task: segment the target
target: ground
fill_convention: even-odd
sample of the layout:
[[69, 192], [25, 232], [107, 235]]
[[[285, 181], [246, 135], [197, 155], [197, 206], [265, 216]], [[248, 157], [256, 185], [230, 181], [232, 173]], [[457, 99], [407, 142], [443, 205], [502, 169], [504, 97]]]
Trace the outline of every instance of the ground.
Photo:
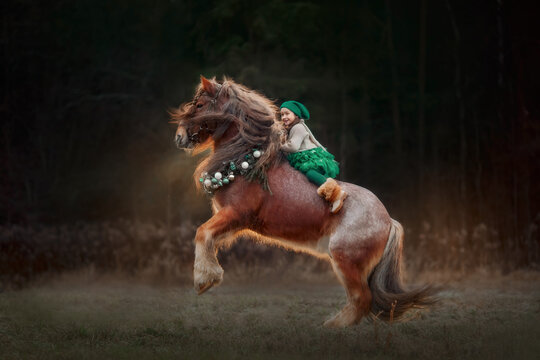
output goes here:
[[365, 320], [359, 325], [344, 329], [328, 329], [321, 326], [324, 320], [340, 309], [345, 299], [344, 290], [336, 283], [313, 284], [239, 283], [230, 281], [198, 297], [191, 287], [145, 285], [127, 280], [65, 278], [23, 290], [0, 292], [0, 346], [2, 359], [33, 359], [174, 358], [219, 359], [240, 358], [261, 359], [288, 358], [423, 359], [477, 359], [537, 359], [540, 355], [540, 275], [536, 272], [520, 272], [504, 276], [479, 274], [457, 281], [447, 281], [439, 304], [433, 308], [409, 312], [407, 321], [393, 324]]

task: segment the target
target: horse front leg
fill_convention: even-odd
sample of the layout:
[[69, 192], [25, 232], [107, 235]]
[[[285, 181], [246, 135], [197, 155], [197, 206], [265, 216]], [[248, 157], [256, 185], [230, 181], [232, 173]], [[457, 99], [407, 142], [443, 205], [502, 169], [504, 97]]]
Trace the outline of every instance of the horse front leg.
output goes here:
[[199, 295], [205, 292], [213, 286], [220, 284], [223, 278], [223, 271], [217, 259], [217, 252], [220, 244], [230, 236], [238, 227], [239, 215], [231, 208], [222, 208], [217, 212], [206, 222], [198, 228], [195, 238], [194, 284], [195, 288]]

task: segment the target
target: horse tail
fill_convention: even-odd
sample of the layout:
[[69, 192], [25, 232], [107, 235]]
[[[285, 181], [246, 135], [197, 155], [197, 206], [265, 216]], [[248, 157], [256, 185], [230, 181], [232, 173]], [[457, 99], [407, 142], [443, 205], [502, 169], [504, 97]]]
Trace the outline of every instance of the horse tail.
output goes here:
[[372, 301], [371, 312], [376, 316], [384, 320], [394, 319], [398, 319], [409, 309], [415, 307], [421, 307], [433, 304], [437, 301], [435, 295], [439, 290], [431, 285], [427, 285], [414, 289], [406, 290], [402, 282], [402, 253], [404, 233], [403, 228], [400, 223], [392, 219], [392, 225], [389, 237], [382, 257], [379, 263], [376, 265], [369, 278], [369, 286], [372, 293]]

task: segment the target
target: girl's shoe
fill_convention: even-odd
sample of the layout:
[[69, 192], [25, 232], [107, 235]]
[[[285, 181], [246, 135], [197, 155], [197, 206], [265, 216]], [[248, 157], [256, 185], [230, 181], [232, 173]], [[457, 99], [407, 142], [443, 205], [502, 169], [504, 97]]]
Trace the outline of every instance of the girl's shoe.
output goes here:
[[338, 198], [332, 202], [331, 213], [336, 213], [340, 211], [340, 210], [343, 206], [343, 204], [348, 195], [345, 191], [341, 190], [340, 191]]
[[336, 213], [340, 210], [343, 205], [344, 201], [348, 195], [347, 193], [343, 191], [337, 182], [333, 178], [328, 178], [325, 183], [320, 186], [317, 191], [318, 195], [322, 197], [327, 201], [331, 203], [331, 213]]

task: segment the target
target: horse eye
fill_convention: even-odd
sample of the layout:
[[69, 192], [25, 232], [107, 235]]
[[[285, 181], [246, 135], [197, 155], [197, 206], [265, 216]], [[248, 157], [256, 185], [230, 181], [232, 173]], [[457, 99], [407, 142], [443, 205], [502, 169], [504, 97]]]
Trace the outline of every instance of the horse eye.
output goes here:
[[202, 108], [203, 106], [203, 104], [201, 103], [199, 103], [197, 104], [196, 105], [197, 108]]

